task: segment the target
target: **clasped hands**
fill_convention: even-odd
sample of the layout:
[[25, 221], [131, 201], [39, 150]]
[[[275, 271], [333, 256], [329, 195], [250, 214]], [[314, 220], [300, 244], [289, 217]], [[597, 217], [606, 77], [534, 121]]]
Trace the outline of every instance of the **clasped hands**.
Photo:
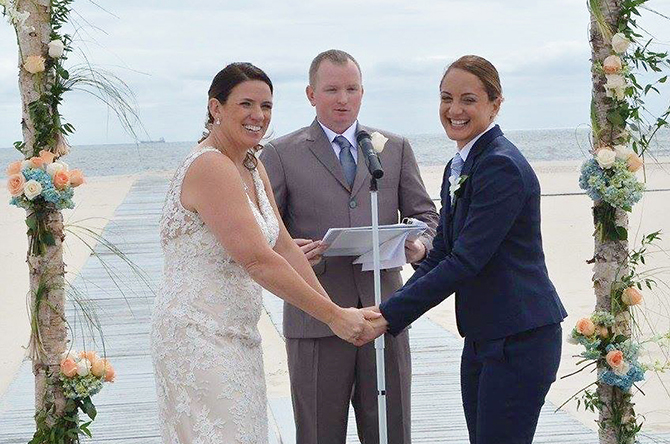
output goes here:
[[379, 310], [378, 306], [374, 306], [360, 309], [354, 308], [345, 308], [341, 309], [339, 315], [328, 324], [331, 330], [339, 337], [357, 346], [361, 346], [375, 339], [385, 333], [387, 329], [388, 323]]

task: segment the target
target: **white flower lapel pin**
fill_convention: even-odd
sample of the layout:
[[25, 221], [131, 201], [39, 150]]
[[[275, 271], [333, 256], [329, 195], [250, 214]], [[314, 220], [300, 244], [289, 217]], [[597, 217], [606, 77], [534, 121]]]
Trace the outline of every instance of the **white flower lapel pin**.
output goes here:
[[455, 198], [461, 196], [458, 192], [461, 188], [461, 187], [468, 177], [467, 175], [462, 175], [458, 178], [454, 177], [449, 177], [450, 188], [449, 186], [450, 199], [453, 206], [455, 202]]
[[388, 139], [380, 133], [378, 132], [373, 132], [370, 137], [371, 137], [371, 142], [374, 149], [377, 153], [381, 153], [383, 150]]

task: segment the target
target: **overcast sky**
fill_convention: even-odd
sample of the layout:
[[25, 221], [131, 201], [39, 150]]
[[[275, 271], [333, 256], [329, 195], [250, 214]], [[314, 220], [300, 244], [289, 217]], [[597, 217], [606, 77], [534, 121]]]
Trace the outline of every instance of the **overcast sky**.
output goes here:
[[[97, 1], [108, 11], [103, 11], [88, 0], [74, 1], [73, 22], [77, 28], [76, 51], [84, 51], [92, 63], [117, 74], [133, 89], [147, 137], [172, 141], [196, 140], [202, 130], [206, 107], [206, 93], [213, 75], [230, 61], [250, 61], [266, 71], [275, 85], [275, 105], [271, 127], [277, 136], [309, 124], [315, 115], [304, 94], [309, 63], [318, 52], [335, 47], [350, 52], [362, 66], [365, 92], [360, 121], [402, 134], [437, 133], [442, 131], [437, 114], [439, 80], [447, 64], [465, 53], [487, 57], [500, 70], [505, 98], [499, 122], [508, 129], [565, 128], [588, 124], [590, 89], [588, 30], [589, 17], [584, 0], [501, 1], [401, 0], [227, 0], [217, 1], [131, 0]], [[82, 92], [67, 92], [61, 114], [78, 129], [70, 141], [74, 144], [121, 143], [131, 141], [104, 106]], [[5, 22], [0, 24], [0, 148], [20, 139], [20, 101], [17, 83], [17, 51], [13, 29]], [[665, 44], [656, 49], [670, 50], [670, 22], [647, 12], [639, 22]], [[660, 12], [670, 16], [670, 0], [656, 0], [649, 3]], [[67, 61], [70, 65], [83, 60], [77, 52]]]

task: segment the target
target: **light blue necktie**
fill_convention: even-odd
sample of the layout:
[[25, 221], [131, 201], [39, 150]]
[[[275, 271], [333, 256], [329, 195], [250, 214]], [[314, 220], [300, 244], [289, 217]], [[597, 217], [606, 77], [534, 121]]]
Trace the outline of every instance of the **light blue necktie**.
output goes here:
[[452, 161], [451, 166], [451, 172], [450, 177], [454, 177], [456, 180], [461, 174], [462, 168], [464, 164], [464, 162], [460, 155], [460, 153], [456, 153]]
[[352, 145], [349, 142], [344, 136], [339, 135], [335, 137], [334, 141], [341, 149], [339, 155], [339, 160], [343, 168], [344, 175], [346, 180], [350, 187], [352, 186], [356, 175], [356, 164], [353, 157], [351, 150]]

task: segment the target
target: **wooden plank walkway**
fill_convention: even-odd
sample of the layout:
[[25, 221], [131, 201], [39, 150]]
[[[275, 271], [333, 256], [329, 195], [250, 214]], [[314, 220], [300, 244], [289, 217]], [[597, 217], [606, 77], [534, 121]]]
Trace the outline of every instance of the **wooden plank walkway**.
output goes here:
[[[74, 284], [91, 300], [98, 313], [103, 325], [107, 355], [113, 362], [119, 375], [117, 382], [106, 386], [94, 399], [99, 415], [92, 428], [94, 438], [84, 442], [125, 444], [155, 444], [160, 442], [153, 375], [149, 350], [149, 327], [153, 293], [127, 270], [120, 259], [97, 248], [104, 259], [122, 278], [127, 287], [125, 302], [98, 259], [90, 257]], [[425, 318], [415, 323], [411, 331], [413, 370], [412, 410], [413, 411], [413, 443], [467, 443], [467, 435], [460, 399], [458, 377], [461, 340]], [[115, 244], [146, 273], [152, 287], [156, 287], [162, 273], [162, 260], [157, 226], [167, 185], [166, 178], [146, 175], [137, 181], [105, 230], [105, 237]], [[16, 444], [28, 442], [34, 430], [33, 414], [34, 380], [27, 361], [0, 401], [0, 444]], [[565, 443], [578, 441], [582, 444], [597, 443], [596, 435], [564, 412], [553, 413], [554, 407], [548, 404], [543, 411], [535, 443]], [[270, 399], [271, 443], [294, 443], [294, 432], [290, 399]], [[281, 300], [267, 293], [264, 297], [265, 306], [277, 328], [281, 332]], [[644, 437], [641, 442], [670, 442], [670, 436]], [[349, 443], [357, 443], [354, 420], [350, 419]], [[81, 340], [86, 334], [76, 324], [76, 347], [81, 349]], [[68, 319], [73, 322], [73, 307], [69, 305]], [[101, 344], [93, 345], [87, 336], [87, 345], [100, 350]]]

